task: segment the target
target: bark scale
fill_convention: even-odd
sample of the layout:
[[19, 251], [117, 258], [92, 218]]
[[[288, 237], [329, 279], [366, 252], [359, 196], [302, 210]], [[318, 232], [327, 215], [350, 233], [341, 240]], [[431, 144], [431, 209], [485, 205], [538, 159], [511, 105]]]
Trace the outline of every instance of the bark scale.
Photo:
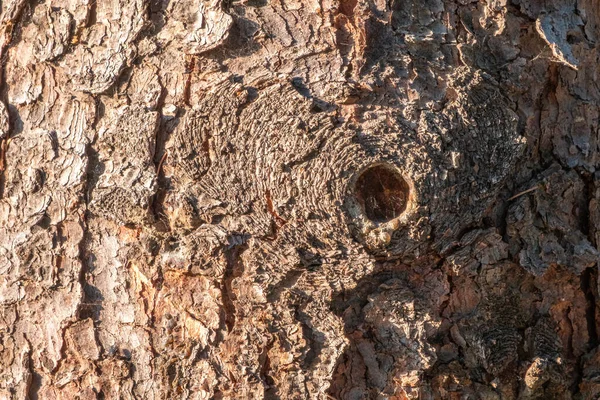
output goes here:
[[600, 8], [597, 0], [306, 0], [266, 1], [170, 0], [9, 0], [2, 3], [0, 25], [0, 399], [294, 399], [305, 398], [366, 399], [591, 399], [600, 397], [598, 335], [598, 268], [600, 232], [599, 142], [598, 37], [600, 33]]

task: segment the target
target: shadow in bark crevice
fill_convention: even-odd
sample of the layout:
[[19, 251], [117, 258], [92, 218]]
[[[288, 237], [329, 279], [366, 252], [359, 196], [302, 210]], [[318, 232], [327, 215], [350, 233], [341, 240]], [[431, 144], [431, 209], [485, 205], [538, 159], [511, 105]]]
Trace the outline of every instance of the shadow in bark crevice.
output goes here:
[[[376, 357], [376, 339], [371, 327], [365, 319], [364, 307], [369, 303], [369, 297], [380, 292], [381, 286], [390, 281], [406, 281], [407, 272], [401, 269], [385, 270], [380, 269], [362, 279], [354, 289], [334, 294], [331, 306], [332, 311], [344, 321], [345, 336], [348, 338], [349, 344], [344, 352], [339, 358], [335, 366], [328, 395], [336, 399], [355, 398], [354, 396], [373, 396], [372, 389], [376, 386], [381, 386], [381, 378], [369, 373], [366, 358]], [[383, 364], [393, 365], [393, 359], [389, 358], [385, 360], [378, 360]]]

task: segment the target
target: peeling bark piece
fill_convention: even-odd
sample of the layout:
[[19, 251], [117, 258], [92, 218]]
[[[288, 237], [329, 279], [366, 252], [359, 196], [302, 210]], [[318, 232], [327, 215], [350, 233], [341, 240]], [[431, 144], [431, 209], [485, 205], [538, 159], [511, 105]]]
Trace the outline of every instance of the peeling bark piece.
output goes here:
[[513, 252], [520, 248], [518, 255], [521, 265], [531, 273], [537, 275], [541, 275], [552, 265], [563, 265], [571, 269], [574, 273], [579, 274], [584, 270], [596, 264], [600, 254], [580, 230], [577, 215], [585, 211], [587, 200], [582, 197], [583, 191], [583, 183], [577, 174], [573, 172], [567, 173], [557, 168], [548, 169], [543, 175], [542, 181], [533, 181], [529, 186], [538, 187], [535, 191], [518, 199], [509, 207], [508, 224], [508, 231]]
[[118, 48], [114, 49], [98, 46], [91, 49], [87, 49], [79, 45], [72, 55], [67, 56], [63, 63], [65, 70], [69, 71], [71, 81], [74, 89], [80, 91], [95, 94], [104, 92], [112, 86], [117, 79], [124, 67], [128, 58], [126, 54]]
[[151, 64], [146, 64], [141, 68], [136, 70], [133, 74], [131, 81], [127, 90], [131, 99], [133, 104], [139, 105], [143, 105], [150, 110], [156, 110], [161, 95], [163, 91], [159, 77], [159, 68]]
[[99, 2], [96, 8], [96, 17], [97, 23], [88, 28], [83, 28], [79, 37], [79, 41], [72, 53], [68, 53], [59, 63], [70, 78], [73, 90], [97, 94], [104, 92], [114, 84], [122, 71], [135, 54], [135, 41], [147, 20], [146, 8], [148, 4], [143, 0], [135, 0], [127, 2]]
[[30, 45], [31, 49], [23, 49], [23, 51], [17, 54], [23, 65], [52, 60], [63, 54], [70, 45], [73, 19], [71, 14], [66, 10], [62, 8], [55, 8], [44, 5], [37, 6], [30, 22], [26, 27], [23, 33], [24, 41]]
[[92, 319], [86, 319], [70, 326], [66, 331], [66, 338], [70, 350], [74, 351], [82, 360], [91, 361], [95, 361], [99, 359], [100, 355], [100, 350], [97, 345], [94, 330], [94, 325]]
[[83, 27], [90, 16], [90, 12], [93, 8], [90, 0], [81, 0], [77, 2], [72, 2], [68, 0], [50, 0], [48, 4], [52, 10], [66, 10], [72, 17], [75, 24], [74, 29], [75, 27], [77, 31]]
[[541, 15], [536, 21], [536, 30], [542, 38], [549, 46], [556, 61], [569, 67], [575, 70], [578, 69], [579, 62], [572, 53], [571, 45], [568, 41], [568, 36], [572, 30], [579, 30], [584, 24], [579, 16], [567, 9], [563, 10]]
[[32, 103], [39, 99], [42, 94], [44, 73], [45, 68], [41, 65], [30, 65], [26, 67], [15, 65], [15, 71], [11, 71], [11, 73], [7, 75], [7, 80], [10, 85], [8, 92], [8, 98], [9, 104], [23, 105]]
[[187, 0], [169, 4], [168, 10], [171, 16], [164, 30], [160, 33], [159, 38], [170, 41], [174, 40], [186, 54], [201, 54], [213, 49], [224, 43], [228, 37], [233, 24], [233, 17], [226, 12], [227, 2], [222, 0]]
[[184, 41], [187, 51], [192, 54], [200, 54], [218, 46], [226, 40], [229, 34], [229, 31], [233, 23], [232, 17], [223, 11], [224, 5], [222, 0], [199, 1], [196, 17], [190, 33], [185, 37]]

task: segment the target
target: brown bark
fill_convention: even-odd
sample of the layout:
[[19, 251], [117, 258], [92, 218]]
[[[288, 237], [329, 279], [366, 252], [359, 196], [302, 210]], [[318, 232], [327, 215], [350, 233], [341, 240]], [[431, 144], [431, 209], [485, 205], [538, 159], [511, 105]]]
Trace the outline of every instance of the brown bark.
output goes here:
[[2, 3], [0, 30], [0, 399], [551, 399], [592, 399], [600, 397], [598, 334], [598, 244], [600, 240], [599, 138], [598, 39], [600, 32], [600, 4], [595, 0], [280, 0], [187, 0], [41, 1], [9, 0]]

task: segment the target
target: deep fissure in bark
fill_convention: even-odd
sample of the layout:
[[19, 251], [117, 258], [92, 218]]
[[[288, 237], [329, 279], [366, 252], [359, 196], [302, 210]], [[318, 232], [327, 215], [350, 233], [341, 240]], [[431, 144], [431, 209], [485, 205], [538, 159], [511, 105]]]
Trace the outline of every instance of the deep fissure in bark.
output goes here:
[[231, 332], [235, 325], [236, 321], [236, 314], [235, 301], [236, 297], [233, 290], [232, 281], [236, 278], [241, 276], [244, 268], [243, 263], [240, 257], [247, 248], [245, 244], [234, 244], [225, 252], [226, 260], [226, 267], [221, 285], [221, 291], [223, 299], [223, 304], [225, 315], [225, 323], [228, 331]]

